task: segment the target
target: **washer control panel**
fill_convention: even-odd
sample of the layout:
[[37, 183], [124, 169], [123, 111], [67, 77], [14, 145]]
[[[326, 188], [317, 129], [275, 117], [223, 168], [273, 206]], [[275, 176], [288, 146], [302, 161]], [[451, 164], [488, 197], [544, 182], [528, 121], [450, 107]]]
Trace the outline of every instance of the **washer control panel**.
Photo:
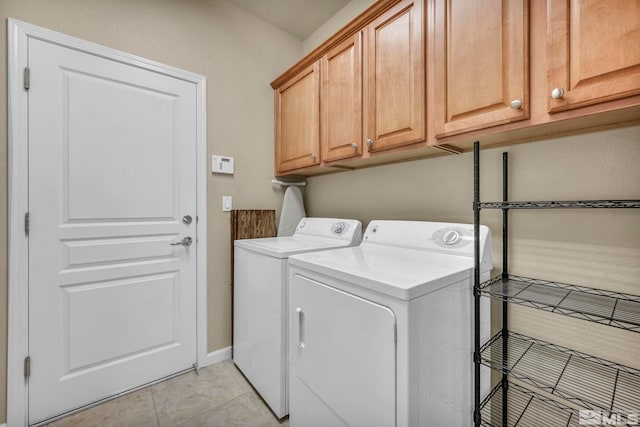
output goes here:
[[449, 249], [452, 248], [461, 248], [473, 243], [473, 232], [459, 227], [446, 227], [437, 230], [432, 234], [432, 239], [438, 246]]
[[[362, 245], [384, 245], [390, 247], [400, 247], [409, 249], [429, 251], [463, 257], [474, 258], [474, 224], [414, 221], [374, 220], [369, 222], [363, 238]], [[479, 230], [479, 253], [483, 271], [492, 269], [491, 234], [488, 226], [480, 225]]]
[[362, 230], [360, 221], [351, 219], [329, 218], [303, 217], [299, 222], [296, 228], [295, 234], [308, 235], [323, 237], [336, 238], [342, 240], [347, 240], [353, 243], [359, 244], [362, 238]]
[[[342, 234], [344, 231], [348, 229], [348, 224], [344, 222], [335, 222], [330, 225], [329, 229], [330, 233], [338, 235]], [[302, 220], [301, 220], [297, 227], [297, 230], [300, 231], [304, 229], [306, 224], [306, 220], [304, 219]]]

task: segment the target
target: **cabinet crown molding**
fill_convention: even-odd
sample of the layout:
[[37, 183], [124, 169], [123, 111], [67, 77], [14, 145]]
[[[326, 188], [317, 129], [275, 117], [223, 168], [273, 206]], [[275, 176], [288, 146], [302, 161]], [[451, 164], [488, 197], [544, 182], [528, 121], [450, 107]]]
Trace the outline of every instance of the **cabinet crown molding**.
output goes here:
[[284, 83], [322, 57], [326, 52], [334, 47], [366, 26], [381, 14], [402, 0], [379, 0], [343, 27], [336, 33], [305, 56], [273, 81], [271, 83], [272, 89], [277, 89]]

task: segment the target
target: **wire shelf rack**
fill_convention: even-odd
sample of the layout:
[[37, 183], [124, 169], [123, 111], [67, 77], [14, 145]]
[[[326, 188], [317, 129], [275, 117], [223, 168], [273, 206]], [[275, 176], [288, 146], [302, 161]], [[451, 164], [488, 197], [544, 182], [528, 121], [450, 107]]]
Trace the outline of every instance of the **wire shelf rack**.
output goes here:
[[[640, 208], [640, 200], [509, 201], [508, 153], [502, 153], [502, 202], [480, 202], [480, 145], [477, 140], [474, 144], [474, 321], [474, 426], [548, 426], [611, 425], [612, 417], [622, 417], [623, 423], [616, 419], [618, 425], [627, 425], [625, 420], [637, 423], [634, 417], [640, 408], [640, 371], [559, 346], [509, 332], [509, 305], [513, 303], [640, 333], [640, 296], [621, 293], [538, 279], [509, 275], [509, 210], [522, 209], [564, 209], [587, 208], [612, 209]], [[482, 209], [500, 209], [502, 214], [502, 256], [503, 274], [483, 283], [480, 282], [480, 246], [480, 213]], [[480, 298], [489, 296], [502, 302], [502, 331], [482, 347], [480, 340]], [[501, 372], [501, 381], [485, 400], [481, 400], [481, 365], [487, 365]]]
[[510, 427], [527, 427], [531, 426], [542, 427], [579, 427], [579, 417], [576, 410], [544, 397], [516, 384], [509, 383], [507, 393], [509, 404], [506, 413], [507, 421], [503, 424], [503, 395], [505, 391], [499, 383], [481, 404], [481, 426], [488, 427], [502, 427], [506, 425]]
[[607, 411], [622, 412], [640, 407], [640, 370], [582, 353], [560, 346], [512, 332], [508, 332], [506, 361], [504, 359], [503, 335], [501, 331], [485, 344], [481, 349], [481, 362], [485, 365], [509, 375], [536, 388], [560, 397], [573, 404], [585, 409], [595, 409]]
[[507, 279], [497, 276], [480, 285], [479, 293], [495, 298], [544, 310], [640, 333], [640, 296], [632, 295], [556, 282], [513, 275], [509, 275]]
[[[486, 427], [577, 427], [584, 425], [600, 426], [605, 425], [637, 425], [636, 416], [637, 412], [631, 411], [614, 412], [595, 410], [578, 409], [549, 398], [514, 383], [508, 383], [506, 394], [509, 403], [507, 410], [503, 412], [503, 406], [505, 390], [500, 382], [480, 404], [480, 425]], [[504, 423], [502, 417], [506, 418]]]
[[640, 208], [640, 200], [589, 200], [585, 201], [521, 201], [479, 202], [479, 209], [542, 209], [571, 208], [609, 208], [613, 209], [626, 208]]

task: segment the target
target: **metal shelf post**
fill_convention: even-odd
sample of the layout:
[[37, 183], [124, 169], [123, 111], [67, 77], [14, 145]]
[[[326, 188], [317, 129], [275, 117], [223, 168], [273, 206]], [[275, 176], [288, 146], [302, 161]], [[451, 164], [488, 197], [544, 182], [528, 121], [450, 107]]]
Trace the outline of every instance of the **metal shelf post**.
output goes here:
[[479, 221], [480, 217], [480, 199], [479, 194], [480, 190], [479, 177], [479, 143], [477, 140], [474, 144], [474, 200], [473, 204], [474, 214], [474, 288], [473, 292], [474, 300], [474, 399], [474, 423], [475, 427], [481, 427], [480, 396], [480, 371], [481, 367], [480, 350], [480, 255], [479, 231], [480, 227]]
[[[508, 216], [509, 208], [503, 206], [502, 211], [503, 228], [502, 228], [503, 260], [502, 280], [507, 282], [508, 278]], [[502, 304], [502, 341], [503, 361], [507, 361], [508, 349], [508, 337], [509, 333], [508, 326], [508, 299], [503, 297]], [[507, 411], [508, 407], [507, 402], [508, 392], [508, 376], [506, 372], [503, 372], [501, 381], [503, 390], [502, 397], [502, 413], [503, 427], [507, 427]], [[508, 152], [503, 152], [503, 202], [508, 202]]]

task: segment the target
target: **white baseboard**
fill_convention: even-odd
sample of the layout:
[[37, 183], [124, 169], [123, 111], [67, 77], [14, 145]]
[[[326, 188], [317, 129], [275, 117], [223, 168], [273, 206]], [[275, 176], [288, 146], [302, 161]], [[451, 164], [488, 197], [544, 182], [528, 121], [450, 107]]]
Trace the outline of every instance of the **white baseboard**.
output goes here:
[[7, 427], [7, 426], [6, 422], [5, 424], [0, 424], [0, 427]]
[[200, 367], [208, 366], [231, 358], [231, 351], [233, 347], [230, 346], [208, 353], [205, 359]]

